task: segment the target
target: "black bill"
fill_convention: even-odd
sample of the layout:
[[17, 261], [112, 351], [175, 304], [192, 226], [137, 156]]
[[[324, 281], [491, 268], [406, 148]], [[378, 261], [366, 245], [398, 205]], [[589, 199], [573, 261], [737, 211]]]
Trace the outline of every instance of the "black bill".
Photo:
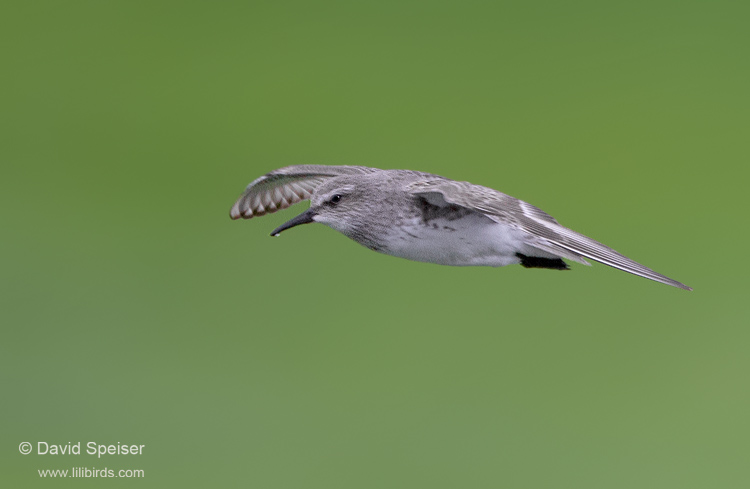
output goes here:
[[314, 218], [316, 214], [312, 209], [308, 209], [308, 210], [290, 220], [278, 227], [273, 231], [272, 230], [271, 236], [278, 236], [282, 232], [290, 228], [303, 224], [314, 222]]

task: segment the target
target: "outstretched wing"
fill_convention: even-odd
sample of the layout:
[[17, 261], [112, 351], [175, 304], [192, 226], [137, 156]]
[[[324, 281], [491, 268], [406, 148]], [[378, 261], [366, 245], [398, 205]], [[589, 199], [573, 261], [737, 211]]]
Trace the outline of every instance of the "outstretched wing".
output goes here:
[[585, 263], [584, 257], [633, 274], [662, 283], [688, 290], [693, 290], [685, 285], [658, 273], [628, 258], [605, 245], [561, 225], [551, 216], [535, 206], [495, 190], [466, 182], [436, 179], [416, 182], [409, 186], [409, 191], [416, 196], [424, 198], [433, 205], [456, 205], [479, 212], [496, 221], [513, 226], [528, 233], [531, 239], [530, 245], [547, 252], [566, 258]]
[[314, 190], [320, 183], [329, 178], [341, 175], [372, 173], [380, 170], [374, 168], [354, 166], [296, 165], [277, 169], [251, 182], [243, 193], [231, 208], [230, 215], [232, 219], [242, 218], [247, 219], [284, 209], [298, 202], [309, 199]]

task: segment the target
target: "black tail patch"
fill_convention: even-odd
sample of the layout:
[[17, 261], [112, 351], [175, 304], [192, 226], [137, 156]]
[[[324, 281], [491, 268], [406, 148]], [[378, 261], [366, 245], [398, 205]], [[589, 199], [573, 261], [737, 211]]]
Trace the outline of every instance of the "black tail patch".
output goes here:
[[568, 264], [559, 258], [547, 258], [528, 256], [517, 252], [516, 255], [521, 261], [521, 265], [526, 268], [542, 268], [560, 270], [569, 270]]

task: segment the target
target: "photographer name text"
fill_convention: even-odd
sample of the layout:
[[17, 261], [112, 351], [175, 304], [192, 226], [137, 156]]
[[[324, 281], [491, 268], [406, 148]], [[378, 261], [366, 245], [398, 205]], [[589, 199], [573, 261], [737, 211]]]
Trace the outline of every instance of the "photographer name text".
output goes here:
[[[59, 444], [50, 443], [43, 441], [36, 442], [36, 455], [79, 455], [84, 454], [91, 455], [95, 455], [99, 458], [108, 455], [142, 455], [146, 444], [122, 444], [118, 442], [115, 444], [102, 444], [92, 441], [86, 443], [82, 446], [82, 442]], [[23, 442], [19, 448], [20, 452], [25, 455], [33, 452], [34, 445], [28, 442]]]

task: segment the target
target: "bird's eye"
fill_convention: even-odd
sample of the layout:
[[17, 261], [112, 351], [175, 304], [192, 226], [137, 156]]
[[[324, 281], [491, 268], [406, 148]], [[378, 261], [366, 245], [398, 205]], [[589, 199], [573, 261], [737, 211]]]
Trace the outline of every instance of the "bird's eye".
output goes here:
[[336, 194], [331, 197], [330, 201], [332, 204], [336, 204], [341, 200], [342, 196], [338, 194]]

